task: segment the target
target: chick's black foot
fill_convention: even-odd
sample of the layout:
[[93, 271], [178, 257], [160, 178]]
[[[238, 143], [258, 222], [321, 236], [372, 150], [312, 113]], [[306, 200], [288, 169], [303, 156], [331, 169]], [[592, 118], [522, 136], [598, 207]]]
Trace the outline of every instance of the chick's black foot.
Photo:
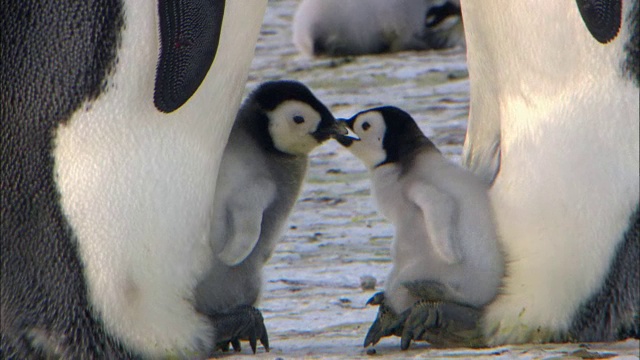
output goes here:
[[479, 325], [481, 314], [481, 309], [458, 303], [452, 300], [446, 287], [438, 282], [430, 281], [413, 281], [402, 284], [414, 298], [418, 299], [410, 308], [399, 314], [393, 311], [391, 307], [385, 304], [385, 294], [381, 292], [374, 295], [367, 303], [380, 306], [376, 319], [369, 329], [364, 342], [364, 346], [375, 345], [382, 337], [393, 336], [401, 337], [401, 349], [405, 350], [409, 348], [411, 341], [426, 341], [436, 347], [479, 347], [486, 346]]
[[435, 346], [442, 347], [480, 347], [485, 345], [479, 325], [481, 310], [473, 307], [455, 302], [449, 295], [448, 289], [443, 285], [434, 281], [411, 281], [403, 284], [414, 298], [420, 299], [408, 310], [401, 337], [401, 349], [406, 350], [412, 340], [426, 341]]
[[252, 306], [244, 305], [236, 308], [228, 312], [209, 315], [214, 325], [215, 329], [216, 337], [218, 341], [216, 348], [223, 351], [228, 351], [231, 345], [236, 352], [241, 351], [240, 340], [248, 340], [254, 354], [256, 353], [257, 341], [258, 339], [268, 353], [269, 345], [268, 336], [261, 312]]
[[442, 302], [426, 300], [419, 300], [411, 307], [404, 323], [401, 338], [401, 350], [407, 350], [411, 341], [426, 341], [436, 347], [481, 347], [485, 345], [481, 330], [478, 326], [481, 314], [480, 310], [472, 307], [451, 302]]
[[369, 329], [364, 342], [364, 347], [378, 343], [381, 338], [394, 335], [397, 336], [401, 336], [403, 332], [403, 325], [409, 312], [408, 311], [402, 314], [396, 314], [391, 307], [386, 304], [384, 300], [384, 292], [378, 292], [367, 301], [367, 305], [378, 305], [379, 307], [377, 317]]

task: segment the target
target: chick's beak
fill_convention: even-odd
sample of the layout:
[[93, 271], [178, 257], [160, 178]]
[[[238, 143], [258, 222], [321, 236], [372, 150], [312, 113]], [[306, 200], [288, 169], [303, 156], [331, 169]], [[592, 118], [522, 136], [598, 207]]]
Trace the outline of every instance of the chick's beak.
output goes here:
[[350, 119], [337, 119], [337, 123], [341, 125], [346, 131], [339, 133], [334, 135], [334, 138], [342, 145], [346, 147], [350, 146], [354, 141], [359, 141], [360, 139], [353, 131], [351, 128], [352, 123]]
[[349, 131], [349, 130], [345, 124], [341, 121], [334, 121], [329, 130], [332, 136], [339, 135], [346, 135]]

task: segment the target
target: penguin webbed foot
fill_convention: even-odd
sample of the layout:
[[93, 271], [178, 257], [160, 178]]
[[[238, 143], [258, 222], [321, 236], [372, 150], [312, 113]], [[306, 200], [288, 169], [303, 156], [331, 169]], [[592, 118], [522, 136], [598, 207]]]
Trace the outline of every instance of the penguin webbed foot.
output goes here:
[[381, 338], [394, 335], [397, 336], [401, 336], [403, 332], [403, 325], [409, 313], [408, 310], [401, 314], [396, 314], [391, 307], [386, 304], [384, 300], [384, 292], [378, 292], [367, 301], [367, 305], [378, 305], [379, 307], [378, 313], [375, 320], [369, 329], [364, 342], [364, 347], [377, 344]]
[[481, 315], [481, 309], [456, 302], [449, 297], [447, 288], [443, 284], [433, 281], [412, 281], [403, 284], [412, 296], [418, 299], [408, 311], [401, 337], [401, 350], [407, 350], [411, 341], [426, 341], [436, 347], [480, 347], [485, 346], [479, 323]]
[[426, 341], [437, 347], [481, 347], [486, 346], [479, 326], [478, 326], [481, 314], [480, 310], [469, 306], [452, 302], [424, 300], [418, 300], [408, 311], [409, 313], [406, 318], [401, 336], [401, 349], [406, 350], [412, 341]]
[[366, 304], [380, 305], [377, 317], [366, 335], [364, 346], [375, 345], [382, 337], [393, 336], [401, 337], [401, 349], [405, 350], [409, 348], [411, 341], [425, 341], [436, 347], [486, 347], [479, 324], [482, 310], [467, 305], [447, 300], [446, 289], [442, 284], [430, 281], [416, 281], [403, 284], [408, 290], [410, 294], [419, 299], [411, 307], [400, 314], [396, 314], [384, 301], [384, 293], [376, 293]]
[[251, 348], [255, 355], [257, 347], [258, 339], [268, 353], [269, 349], [269, 343], [268, 336], [263, 317], [260, 311], [252, 306], [244, 305], [236, 308], [229, 312], [209, 315], [214, 325], [217, 341], [216, 350], [220, 350], [224, 352], [229, 351], [231, 345], [236, 353], [241, 351], [240, 340], [248, 340]]

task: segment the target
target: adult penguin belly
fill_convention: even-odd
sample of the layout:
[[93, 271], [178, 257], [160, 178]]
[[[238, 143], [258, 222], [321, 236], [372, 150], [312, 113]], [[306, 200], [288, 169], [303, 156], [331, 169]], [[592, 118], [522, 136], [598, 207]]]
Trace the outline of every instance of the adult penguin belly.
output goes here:
[[[155, 2], [131, 0], [123, 3], [124, 20], [114, 70], [106, 80], [103, 91], [94, 101], [88, 101], [55, 129], [55, 174], [63, 212], [77, 240], [90, 302], [107, 330], [128, 345], [145, 353], [158, 356], [166, 349], [196, 349], [203, 344], [211, 345], [213, 337], [211, 323], [193, 309], [193, 289], [199, 277], [207, 268], [211, 253], [209, 245], [210, 217], [220, 158], [239, 105], [266, 3], [230, 1], [214, 4], [213, 15], [187, 2]], [[201, 46], [214, 40], [209, 33], [219, 29], [220, 35], [214, 62], [202, 60]], [[210, 27], [198, 23], [210, 21], [209, 16], [216, 16], [223, 25]], [[224, 22], [220, 18], [219, 11], [224, 11]]]
[[491, 344], [574, 339], [580, 341], [610, 340], [638, 332], [639, 277], [638, 202], [639, 197], [638, 6], [638, 1], [559, 1], [537, 1], [517, 2], [497, 0], [489, 2], [464, 1], [462, 6], [468, 50], [468, 62], [471, 86], [470, 118], [464, 153], [466, 164], [489, 182], [493, 181], [491, 195], [499, 234], [507, 256], [507, 269], [501, 294], [485, 310], [483, 322], [485, 334]]

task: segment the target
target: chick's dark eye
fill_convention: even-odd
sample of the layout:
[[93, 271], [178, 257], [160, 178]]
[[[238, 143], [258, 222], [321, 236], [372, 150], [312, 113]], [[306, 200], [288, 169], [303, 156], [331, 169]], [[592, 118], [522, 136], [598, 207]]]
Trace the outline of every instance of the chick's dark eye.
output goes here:
[[305, 120], [304, 117], [297, 115], [293, 117], [293, 121], [297, 124], [301, 124], [304, 123]]
[[366, 131], [371, 127], [370, 123], [366, 122], [365, 121], [362, 125], [362, 129], [365, 131]]

